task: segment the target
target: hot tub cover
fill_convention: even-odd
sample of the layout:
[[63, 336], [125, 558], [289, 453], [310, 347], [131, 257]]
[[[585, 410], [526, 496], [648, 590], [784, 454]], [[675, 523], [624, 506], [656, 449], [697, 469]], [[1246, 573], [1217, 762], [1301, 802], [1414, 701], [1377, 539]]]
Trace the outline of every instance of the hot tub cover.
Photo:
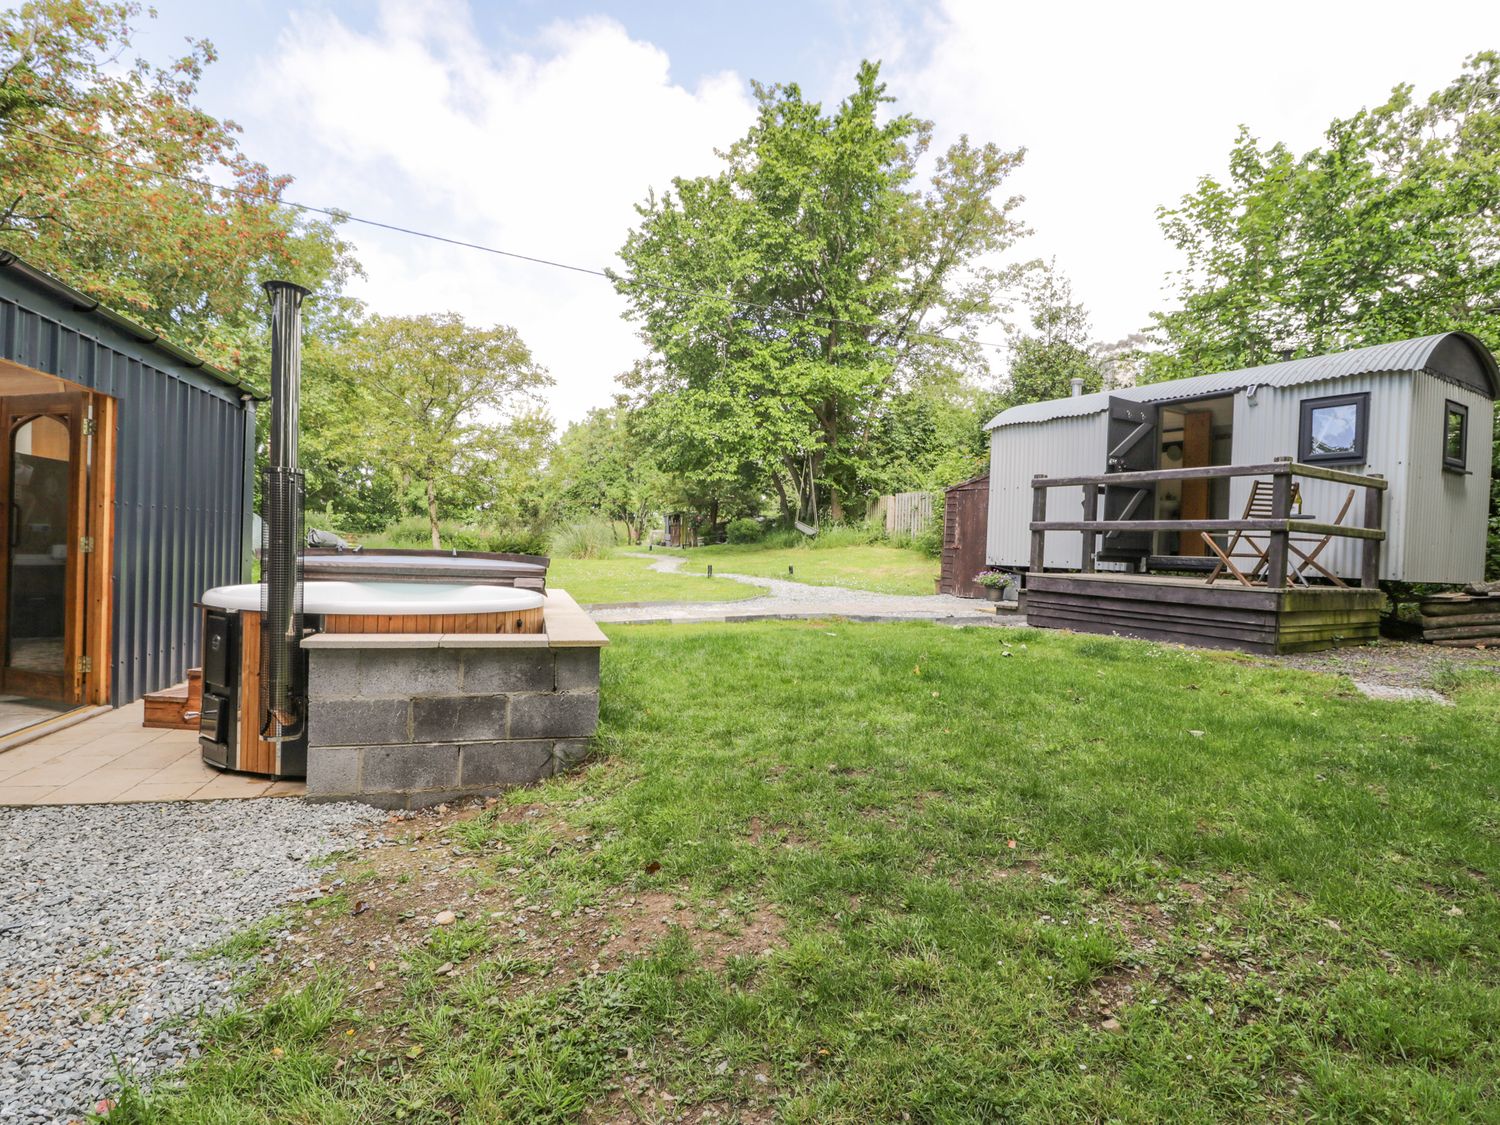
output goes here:
[[305, 580], [373, 582], [427, 582], [460, 585], [493, 585], [544, 589], [549, 559], [539, 556], [522, 556], [475, 552], [464, 553], [382, 549], [370, 551], [344, 552], [309, 550], [302, 561]]

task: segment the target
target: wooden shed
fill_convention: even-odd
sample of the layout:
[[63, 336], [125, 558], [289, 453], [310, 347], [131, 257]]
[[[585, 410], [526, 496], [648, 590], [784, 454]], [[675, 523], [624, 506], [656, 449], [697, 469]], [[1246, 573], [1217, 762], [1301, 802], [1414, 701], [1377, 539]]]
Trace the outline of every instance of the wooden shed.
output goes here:
[[969, 598], [982, 597], [982, 589], [974, 579], [986, 566], [986, 536], [989, 500], [989, 477], [987, 473], [953, 485], [945, 492], [944, 529], [939, 586], [940, 593]]

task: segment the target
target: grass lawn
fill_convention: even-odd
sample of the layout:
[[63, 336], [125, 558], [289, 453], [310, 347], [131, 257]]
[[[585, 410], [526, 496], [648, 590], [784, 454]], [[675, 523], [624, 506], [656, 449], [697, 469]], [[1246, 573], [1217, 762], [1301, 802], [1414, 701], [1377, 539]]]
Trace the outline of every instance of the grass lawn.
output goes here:
[[589, 560], [553, 558], [549, 564], [548, 583], [566, 590], [581, 605], [597, 605], [638, 602], [704, 602], [735, 601], [758, 596], [764, 592], [760, 588], [726, 579], [715, 578], [711, 581], [697, 575], [659, 573], [649, 569], [650, 559], [617, 556]]
[[762, 548], [726, 544], [675, 551], [688, 560], [684, 568], [701, 574], [709, 563], [718, 571], [773, 578], [788, 578], [788, 565], [795, 567], [794, 580], [814, 585], [830, 585], [889, 594], [933, 594], [940, 563], [916, 550], [880, 545], [857, 545], [817, 548]]
[[342, 860], [343, 888], [292, 915], [297, 933], [244, 975], [259, 982], [249, 1007], [212, 1022], [204, 1057], [188, 1065], [181, 1089], [127, 1097], [110, 1122], [439, 1122], [657, 1120], [844, 1122], [1407, 1120], [1495, 1119], [1500, 1089], [1500, 681], [1486, 672], [1460, 676], [1453, 706], [1368, 701], [1335, 678], [1143, 643], [1025, 631], [799, 622], [743, 626], [617, 627], [605, 656], [600, 750], [588, 767], [481, 811], [389, 824], [396, 844]]

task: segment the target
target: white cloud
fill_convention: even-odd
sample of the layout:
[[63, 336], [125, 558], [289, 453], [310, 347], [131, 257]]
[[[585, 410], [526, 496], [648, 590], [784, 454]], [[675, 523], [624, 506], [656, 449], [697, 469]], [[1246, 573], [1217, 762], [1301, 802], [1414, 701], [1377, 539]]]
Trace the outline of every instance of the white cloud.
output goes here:
[[[550, 24], [525, 53], [491, 54], [481, 42], [463, 2], [382, 3], [373, 29], [361, 32], [330, 13], [294, 14], [274, 57], [264, 60], [252, 103], [265, 111], [246, 115], [247, 146], [299, 177], [293, 194], [299, 201], [336, 204], [352, 213], [544, 258], [598, 268], [608, 266], [636, 218], [633, 205], [677, 175], [699, 175], [718, 166], [713, 152], [744, 132], [754, 112], [746, 83], [730, 71], [708, 78], [689, 89], [673, 83], [666, 54], [602, 17]], [[354, 290], [379, 313], [457, 310], [473, 322], [513, 324], [556, 380], [549, 404], [559, 421], [573, 420], [614, 393], [613, 379], [641, 351], [632, 326], [619, 319], [622, 305], [607, 281], [349, 224], [344, 229], [356, 242], [369, 279]]]
[[1057, 258], [1105, 339], [1119, 338], [1145, 325], [1149, 312], [1171, 302], [1161, 291], [1163, 276], [1180, 263], [1155, 221], [1155, 209], [1191, 191], [1200, 174], [1221, 172], [1240, 122], [1263, 140], [1284, 140], [1299, 152], [1314, 146], [1331, 119], [1380, 102], [1397, 82], [1411, 82], [1421, 96], [1457, 75], [1464, 56], [1500, 44], [1500, 8], [1490, 0], [1429, 3], [1419, 10], [1390, 1], [1328, 4], [1274, 0], [1250, 6], [1185, 3], [1000, 4], [987, 0], [945, 0], [919, 30], [908, 27], [899, 42], [873, 35], [866, 49], [891, 61], [884, 72], [902, 107], [936, 121], [943, 144], [960, 133], [1029, 151], [1013, 187], [1028, 198], [1019, 213], [1037, 233], [1020, 247], [1030, 255]]

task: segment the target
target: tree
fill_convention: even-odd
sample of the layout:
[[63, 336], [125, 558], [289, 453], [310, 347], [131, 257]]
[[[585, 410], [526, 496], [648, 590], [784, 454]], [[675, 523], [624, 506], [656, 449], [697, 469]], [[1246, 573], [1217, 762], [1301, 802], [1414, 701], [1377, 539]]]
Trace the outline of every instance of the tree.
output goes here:
[[[296, 280], [330, 297], [358, 267], [329, 222], [307, 222], [280, 202], [290, 177], [277, 176], [239, 151], [236, 124], [216, 119], [192, 104], [203, 69], [216, 58], [211, 43], [193, 40], [188, 54], [161, 67], [131, 55], [132, 25], [142, 12], [138, 4], [88, 0], [34, 0], [0, 14], [0, 244], [215, 363], [261, 372], [266, 318], [258, 282], [274, 277]], [[337, 302], [324, 300], [313, 312], [337, 312]], [[231, 191], [184, 181], [212, 179]]]
[[1264, 146], [1242, 129], [1231, 151], [1227, 180], [1206, 176], [1177, 206], [1159, 211], [1164, 231], [1187, 259], [1178, 276], [1181, 308], [1154, 315], [1156, 333], [1167, 349], [1148, 369], [1153, 378], [1236, 368], [1293, 355], [1320, 353], [1453, 329], [1470, 330], [1495, 348], [1500, 340], [1500, 206], [1500, 53], [1486, 52], [1470, 57], [1458, 78], [1423, 102], [1414, 98], [1411, 86], [1398, 86], [1384, 104], [1330, 124], [1323, 145], [1298, 158], [1280, 142]]
[[[1180, 308], [1154, 315], [1155, 335], [1164, 350], [1149, 357], [1142, 377], [1151, 380], [1235, 368], [1452, 330], [1470, 331], [1494, 350], [1500, 345], [1500, 55], [1488, 50], [1469, 57], [1457, 78], [1422, 102], [1408, 85], [1397, 86], [1383, 104], [1331, 122], [1323, 145], [1298, 158], [1280, 142], [1264, 146], [1242, 129], [1231, 151], [1227, 178], [1202, 177], [1193, 193], [1159, 213], [1164, 230], [1187, 260], [1178, 275]], [[1499, 488], [1491, 506], [1493, 534], [1500, 536]]]
[[1084, 305], [1073, 300], [1070, 281], [1057, 271], [1054, 264], [1035, 269], [1026, 281], [1025, 298], [1031, 312], [1031, 333], [1019, 335], [1013, 345], [1003, 404], [1007, 407], [1069, 396], [1074, 378], [1082, 379], [1085, 392], [1098, 391], [1102, 385], [1102, 369], [1097, 346], [1091, 339], [1090, 325]]
[[345, 451], [356, 441], [363, 452], [364, 473], [388, 476], [402, 499], [416, 493], [428, 519], [433, 549], [440, 547], [440, 508], [446, 503], [484, 512], [501, 499], [520, 513], [514, 466], [520, 460], [528, 476], [538, 469], [552, 425], [536, 408], [536, 391], [552, 382], [511, 327], [476, 328], [468, 325], [455, 313], [433, 315], [368, 318], [352, 335], [343, 354], [343, 431], [332, 438]]
[[626, 269], [613, 277], [653, 354], [625, 382], [656, 417], [663, 465], [673, 472], [712, 473], [727, 482], [751, 465], [782, 498], [783, 508], [810, 518], [822, 490], [836, 519], [845, 497], [859, 491], [861, 437], [881, 401], [933, 367], [978, 371], [983, 366], [974, 334], [1002, 311], [997, 296], [1013, 274], [987, 264], [1023, 232], [1010, 215], [1018, 200], [993, 198], [1023, 155], [962, 139], [939, 158], [928, 186], [915, 186], [916, 164], [929, 145], [932, 126], [907, 114], [883, 114], [888, 98], [875, 63], [859, 68], [854, 91], [831, 113], [804, 99], [798, 86], [756, 87], [759, 115], [747, 135], [723, 154], [727, 165], [720, 175], [674, 181], [672, 190], [638, 207], [642, 221], [621, 250]]
[[655, 462], [649, 441], [642, 435], [640, 421], [623, 401], [610, 406], [591, 410], [583, 420], [570, 425], [562, 435], [548, 465], [547, 489], [550, 508], [568, 514], [585, 512], [626, 523], [628, 542], [639, 543], [649, 518], [659, 511], [669, 495], [670, 482]]

